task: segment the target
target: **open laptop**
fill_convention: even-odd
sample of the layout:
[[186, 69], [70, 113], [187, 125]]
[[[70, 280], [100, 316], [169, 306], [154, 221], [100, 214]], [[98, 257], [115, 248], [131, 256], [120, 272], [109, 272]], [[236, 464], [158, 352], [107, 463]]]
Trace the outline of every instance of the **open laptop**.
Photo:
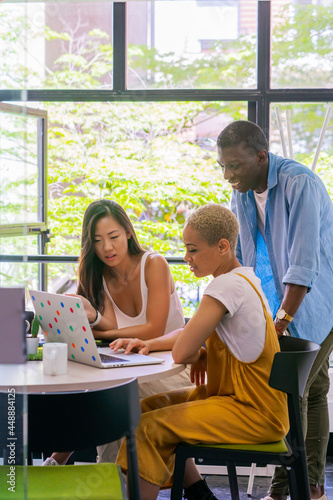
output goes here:
[[164, 362], [164, 360], [150, 356], [133, 353], [128, 354], [118, 353], [113, 354], [109, 347], [97, 347], [81, 298], [33, 290], [29, 291], [31, 297], [33, 306], [38, 317], [44, 334], [45, 342], [60, 342], [67, 343], [68, 347], [68, 359], [72, 361], [90, 365], [100, 368], [110, 368], [126, 366], [158, 364]]

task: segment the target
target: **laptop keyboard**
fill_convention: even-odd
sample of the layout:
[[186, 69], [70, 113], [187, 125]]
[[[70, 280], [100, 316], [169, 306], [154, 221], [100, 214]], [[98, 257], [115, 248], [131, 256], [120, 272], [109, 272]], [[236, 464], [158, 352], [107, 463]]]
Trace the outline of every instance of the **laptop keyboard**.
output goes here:
[[103, 364], [104, 363], [110, 364], [119, 363], [128, 363], [129, 361], [118, 357], [104, 354], [100, 354], [100, 358]]

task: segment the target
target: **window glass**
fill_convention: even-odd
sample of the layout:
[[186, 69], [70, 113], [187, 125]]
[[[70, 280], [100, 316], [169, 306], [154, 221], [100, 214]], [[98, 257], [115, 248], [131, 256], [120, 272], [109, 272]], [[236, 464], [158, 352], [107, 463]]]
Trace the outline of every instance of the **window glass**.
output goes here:
[[182, 247], [180, 236], [185, 217], [190, 209], [207, 202], [223, 202], [228, 200], [230, 189], [223, 181], [221, 172], [216, 160], [216, 138], [220, 131], [236, 116], [243, 119], [247, 118], [247, 105], [243, 102], [232, 102], [82, 103], [48, 103], [47, 108], [49, 119], [48, 190], [48, 224], [52, 235], [48, 248], [48, 253], [78, 255], [80, 251], [80, 236], [83, 214], [90, 201], [104, 197], [114, 199], [129, 211], [143, 245], [167, 255], [177, 255]]
[[[30, 288], [38, 287], [38, 263], [16, 262], [0, 262], [0, 287], [26, 287], [26, 290]], [[38, 251], [37, 236], [7, 237], [2, 236], [0, 239], [0, 254], [13, 256], [18, 255], [37, 255]]]
[[49, 292], [62, 294], [67, 293], [71, 293], [75, 294], [77, 290], [77, 273], [78, 265], [77, 261], [72, 263], [51, 263], [47, 265], [48, 271], [48, 284], [47, 289]]
[[[157, 251], [166, 256], [183, 255], [184, 251], [181, 235], [185, 218], [191, 209], [210, 202], [229, 203], [230, 187], [223, 180], [221, 170], [216, 159], [216, 139], [221, 130], [234, 119], [247, 119], [247, 102], [217, 102], [111, 102], [107, 103], [91, 102], [39, 103], [48, 113], [49, 122], [48, 141], [48, 225], [51, 235], [47, 248], [48, 255], [80, 255], [81, 230], [84, 211], [92, 201], [101, 198], [113, 199], [122, 205], [129, 214], [143, 246]], [[180, 280], [188, 280], [190, 272], [187, 267], [174, 265], [171, 269]], [[49, 287], [58, 274], [48, 271]]]
[[[332, 104], [322, 103], [306, 103], [298, 102], [296, 103], [277, 103], [271, 106], [270, 148], [272, 152], [289, 158], [291, 157], [310, 168], [314, 168], [316, 173], [321, 177], [333, 200], [333, 180], [332, 175], [333, 153], [333, 131], [332, 122], [333, 108]], [[285, 142], [285, 150], [283, 150], [282, 143]], [[282, 130], [283, 138], [281, 141], [281, 131]], [[290, 132], [288, 135], [288, 123]]]
[[293, 0], [292, 2], [284, 0], [272, 0], [272, 22], [272, 56], [271, 79], [272, 88], [333, 88], [333, 53], [332, 48], [333, 26], [333, 5], [331, 1], [305, 0]]
[[38, 210], [38, 169], [37, 146], [38, 137], [37, 128], [37, 118], [20, 114], [13, 114], [0, 110], [0, 223], [1, 225], [37, 222], [41, 220]]
[[66, 2], [48, 1], [50, 2], [0, 3], [0, 50], [1, 54], [0, 69], [2, 88], [57, 88], [61, 89], [72, 88], [82, 89], [105, 88], [112, 88], [112, 16], [113, 2]]
[[[193, 274], [187, 265], [175, 264], [170, 264], [170, 270], [175, 282], [176, 289], [181, 301], [183, 310], [186, 317], [191, 317], [195, 312], [202, 297], [203, 291], [207, 284], [210, 280], [206, 278], [200, 279], [193, 279]], [[47, 265], [48, 273], [48, 278], [47, 291], [54, 293], [71, 293], [75, 294], [77, 290], [77, 277], [78, 263], [53, 263]], [[30, 297], [26, 297], [29, 308], [33, 307], [31, 303]], [[35, 287], [35, 281], [31, 280], [31, 285]]]
[[158, 1], [152, 2], [136, 1], [127, 3], [128, 39], [128, 89], [165, 88], [256, 88], [256, 60], [257, 0], [215, 0], [175, 1]]

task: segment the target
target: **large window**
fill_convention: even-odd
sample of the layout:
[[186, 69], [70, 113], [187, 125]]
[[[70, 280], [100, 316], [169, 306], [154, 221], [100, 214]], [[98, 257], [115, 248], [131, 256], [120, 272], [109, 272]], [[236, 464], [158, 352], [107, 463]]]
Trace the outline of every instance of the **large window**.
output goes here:
[[31, 232], [46, 229], [46, 219], [47, 215], [46, 204], [46, 155], [44, 139], [47, 132], [47, 113], [32, 109], [0, 103], [0, 153], [1, 169], [0, 173], [1, 189], [1, 198], [0, 225], [1, 229], [13, 233], [21, 234], [25, 231]]
[[113, 62], [112, 57], [112, 24], [113, 2], [65, 2], [51, 1], [43, 2], [27, 1], [25, 2], [6, 2], [1, 5], [0, 14], [0, 28], [3, 35], [0, 44], [2, 59], [1, 69], [2, 73], [2, 88], [21, 89], [23, 85], [30, 89], [44, 89], [55, 88], [59, 89], [100, 88], [112, 89]]
[[[164, 88], [213, 89], [256, 88], [257, 0], [250, 0], [245, 3], [238, 0], [225, 1], [185, 0], [169, 2], [140, 2], [128, 4], [127, 61], [127, 80], [129, 89]], [[138, 17], [142, 22], [142, 26], [135, 25], [131, 20]], [[239, 64], [241, 59], [247, 64]]]
[[[0, 103], [0, 253], [5, 255], [40, 254], [45, 252], [48, 234], [47, 221], [47, 170], [46, 166], [47, 148], [47, 112], [22, 106]], [[15, 285], [18, 277], [24, 283], [29, 282], [28, 276], [36, 277], [36, 266], [33, 275], [29, 272], [24, 279], [25, 272], [23, 265], [16, 266], [9, 262], [1, 262], [0, 267], [0, 286]], [[42, 264], [39, 268], [38, 279], [40, 286], [45, 286], [45, 269]]]
[[[235, 119], [249, 119], [259, 124], [270, 138], [272, 151], [284, 154], [280, 133], [284, 133], [287, 152], [311, 168], [316, 155], [316, 168], [330, 191], [332, 187], [330, 167], [333, 154], [331, 117], [325, 131], [318, 155], [318, 144], [329, 107], [333, 100], [332, 72], [333, 56], [333, 7], [330, 1], [274, 0], [168, 0], [116, 2], [0, 2], [0, 45], [5, 55], [0, 60], [1, 91], [0, 100], [42, 110], [48, 115], [48, 226], [51, 234], [40, 261], [62, 260], [48, 266], [48, 288], [57, 291], [75, 284], [76, 257], [80, 248], [80, 231], [84, 209], [92, 200], [102, 197], [112, 197], [126, 208], [144, 245], [160, 252], [169, 258], [182, 257], [181, 230], [184, 219], [189, 210], [210, 201], [229, 203], [230, 193], [216, 162], [215, 141], [222, 128]], [[25, 194], [18, 190], [11, 200], [16, 206], [29, 207], [25, 222], [30, 223], [36, 201], [26, 193], [34, 188], [27, 177]], [[183, 266], [171, 266], [179, 285], [190, 280]], [[17, 241], [11, 254], [34, 253]], [[21, 264], [30, 270], [25, 273], [32, 281], [35, 263]], [[9, 275], [22, 277], [7, 269]]]

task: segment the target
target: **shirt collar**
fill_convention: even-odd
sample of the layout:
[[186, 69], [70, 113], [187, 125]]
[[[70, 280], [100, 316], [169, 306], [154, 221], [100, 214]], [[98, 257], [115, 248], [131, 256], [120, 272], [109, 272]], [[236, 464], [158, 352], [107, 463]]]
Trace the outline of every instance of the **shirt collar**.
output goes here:
[[274, 154], [269, 152], [268, 154], [269, 160], [268, 174], [267, 185], [268, 190], [271, 189], [276, 186], [278, 182], [277, 177], [277, 158]]

